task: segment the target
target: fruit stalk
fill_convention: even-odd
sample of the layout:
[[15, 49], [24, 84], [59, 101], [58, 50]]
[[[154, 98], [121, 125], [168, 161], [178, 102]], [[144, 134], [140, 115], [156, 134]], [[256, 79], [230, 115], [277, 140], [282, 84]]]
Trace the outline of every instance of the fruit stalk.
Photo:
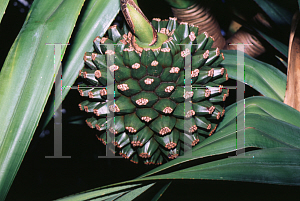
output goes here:
[[139, 40], [144, 43], [148, 43], [149, 46], [151, 46], [157, 42], [157, 33], [155, 29], [146, 17], [138, 6], [137, 1], [135, 0], [121, 0], [121, 9], [125, 18], [127, 23], [132, 31]]

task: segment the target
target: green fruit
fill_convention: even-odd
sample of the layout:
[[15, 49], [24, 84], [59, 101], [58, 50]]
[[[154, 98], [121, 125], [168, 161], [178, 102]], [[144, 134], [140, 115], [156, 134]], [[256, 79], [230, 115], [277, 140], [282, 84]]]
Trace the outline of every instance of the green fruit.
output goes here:
[[[115, 144], [117, 153], [135, 163], [142, 161], [146, 164], [160, 164], [183, 154], [183, 148], [187, 145], [191, 147], [202, 141], [214, 132], [220, 119], [224, 114], [223, 103], [228, 94], [228, 90], [222, 89], [220, 83], [228, 79], [226, 69], [217, 66], [224, 60], [224, 56], [220, 53], [219, 48], [211, 49], [213, 39], [206, 33], [198, 35], [197, 27], [184, 23], [178, 24], [176, 18], [161, 21], [157, 18], [151, 21], [161, 37], [167, 38], [160, 48], [137, 48], [131, 31], [127, 33], [115, 26], [110, 27], [106, 36], [101, 38], [97, 37], [94, 41], [95, 52], [87, 52], [84, 57], [86, 66], [80, 71], [79, 76], [83, 81], [78, 88], [80, 95], [89, 99], [79, 104], [79, 108], [95, 115], [85, 121], [92, 128], [96, 128], [99, 132], [98, 139], [105, 144], [110, 143]], [[185, 58], [191, 54], [191, 75], [192, 91], [185, 91]], [[115, 44], [115, 51], [108, 50], [103, 44]], [[185, 111], [185, 101], [190, 101], [192, 109]], [[114, 79], [115, 84], [107, 86], [108, 79]], [[113, 142], [107, 142], [107, 134], [112, 135]], [[108, 88], [114, 88], [114, 94], [108, 94]], [[188, 49], [182, 48], [185, 46], [177, 44], [189, 44]], [[107, 66], [107, 63], [114, 61], [113, 65]], [[113, 114], [114, 119], [106, 117]], [[107, 101], [109, 96], [115, 99]]]

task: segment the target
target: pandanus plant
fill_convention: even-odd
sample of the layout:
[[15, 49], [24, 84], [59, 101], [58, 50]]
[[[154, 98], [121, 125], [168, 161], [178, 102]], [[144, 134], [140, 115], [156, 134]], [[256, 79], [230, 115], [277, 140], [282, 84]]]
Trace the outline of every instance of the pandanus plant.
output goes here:
[[[7, 57], [0, 74], [0, 119], [1, 123], [0, 136], [0, 199], [4, 200], [19, 168], [34, 133], [39, 133], [38, 125], [43, 129], [59, 107], [61, 99], [49, 95], [60, 65], [60, 58], [63, 58], [62, 83], [56, 90], [62, 89], [62, 99], [66, 96], [70, 88], [74, 83], [80, 70], [79, 94], [90, 98], [80, 104], [81, 109], [94, 112], [97, 117], [87, 119], [88, 126], [99, 128], [98, 138], [107, 143], [105, 137], [106, 129], [113, 134], [114, 143], [122, 155], [134, 161], [140, 160], [147, 164], [162, 162], [162, 158], [175, 158], [186, 144], [196, 145], [180, 156], [134, 179], [91, 190], [83, 193], [64, 198], [65, 200], [104, 199], [132, 200], [141, 194], [140, 199], [159, 199], [164, 191], [169, 196], [167, 188], [178, 191], [176, 186], [172, 188], [171, 182], [186, 185], [189, 179], [195, 179], [197, 184], [188, 189], [183, 189], [185, 196], [194, 196], [203, 179], [256, 182], [300, 186], [300, 114], [297, 107], [299, 85], [298, 80], [298, 41], [299, 37], [298, 16], [292, 20], [286, 17], [285, 7], [272, 0], [256, 1], [273, 26], [271, 30], [281, 25], [284, 20], [292, 24], [288, 55], [285, 44], [250, 23], [245, 23], [245, 27], [251, 28], [280, 52], [279, 57], [288, 56], [288, 76], [273, 66], [245, 55], [244, 62], [245, 75], [241, 78], [237, 73], [237, 50], [225, 50], [214, 48], [212, 38], [200, 27], [178, 22], [182, 17], [152, 20], [152, 25], [142, 13], [136, 0], [132, 1], [68, 0], [49, 1], [35, 0], [31, 7], [25, 22]], [[216, 120], [225, 111], [219, 105], [227, 91], [218, 86], [225, 80], [229, 77], [251, 86], [262, 95], [244, 99], [226, 107], [226, 113], [216, 129]], [[191, 8], [194, 13], [200, 13], [201, 6], [193, 6], [196, 1], [167, 0], [175, 15], [181, 14], [186, 15]], [[123, 30], [110, 25], [121, 8], [130, 29], [123, 25]], [[219, 33], [220, 29], [214, 20], [210, 33], [216, 41], [223, 40]], [[237, 148], [236, 132], [244, 132], [244, 143]], [[53, 60], [54, 49], [63, 55], [68, 45], [68, 55]], [[241, 157], [227, 157], [242, 149], [247, 152]], [[237, 125], [236, 119], [245, 119], [245, 123]], [[0, 12], [2, 18], [6, 6], [2, 6]], [[67, 44], [73, 31], [72, 44]], [[117, 44], [116, 49], [110, 49], [112, 44]], [[76, 23], [79, 13], [82, 20]], [[188, 111], [183, 104], [191, 105]], [[3, 5], [7, 5], [9, 0], [3, 0]], [[85, 135], [89, 134], [91, 129], [87, 128]], [[209, 137], [202, 137], [212, 134], [212, 130], [216, 132]], [[45, 109], [48, 100], [50, 107]], [[243, 104], [243, 109], [236, 106]], [[114, 77], [116, 84], [112, 87]], [[65, 196], [73, 192], [65, 192]], [[137, 159], [138, 155], [144, 159]], [[50, 199], [59, 197], [54, 195]]]

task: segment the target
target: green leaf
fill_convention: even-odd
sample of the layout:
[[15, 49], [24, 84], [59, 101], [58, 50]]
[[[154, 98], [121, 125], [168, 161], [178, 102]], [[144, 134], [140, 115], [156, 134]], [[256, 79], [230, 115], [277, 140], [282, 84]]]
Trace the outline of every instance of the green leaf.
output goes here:
[[[197, 145], [192, 149], [192, 153], [185, 153], [193, 156], [189, 158], [179, 157], [150, 171], [136, 179], [110, 185], [105, 187], [106, 188], [119, 185], [152, 180], [157, 181], [163, 179], [208, 179], [255, 182], [286, 185], [300, 185], [300, 124], [298, 120], [300, 119], [300, 113], [296, 110], [279, 101], [266, 97], [252, 97], [245, 99], [245, 113], [241, 110], [236, 110], [236, 103], [228, 107], [226, 114], [216, 133]], [[236, 116], [243, 117], [245, 114], [245, 144], [242, 148], [253, 147], [262, 148], [259, 150], [246, 152], [244, 157], [235, 157], [227, 158], [197, 165], [184, 169], [174, 170], [165, 174], [157, 174], [174, 166], [193, 160], [231, 152], [236, 150], [236, 131], [244, 129], [243, 125], [236, 125]], [[238, 103], [243, 103], [244, 99]], [[150, 175], [156, 174], [156, 176]]]
[[276, 54], [275, 56], [287, 69], [288, 67], [288, 63], [284, 60], [278, 56]]
[[115, 200], [118, 201], [131, 201], [137, 197], [145, 191], [147, 190], [155, 184], [156, 183], [151, 183], [153, 184], [150, 184], [146, 186], [140, 187], [131, 191], [117, 199]]
[[170, 181], [169, 183], [163, 186], [156, 194], [152, 199], [151, 201], [155, 201], [159, 200], [159, 199], [162, 195], [167, 189], [170, 185], [171, 183]]
[[264, 11], [277, 25], [281, 26], [286, 25], [290, 25], [293, 16], [293, 12], [292, 14], [284, 5], [286, 4], [283, 1], [279, 0], [254, 0]]
[[0, 6], [1, 4], [0, 11], [0, 24], [1, 22], [1, 21], [3, 17], [3, 16], [5, 13], [6, 8], [9, 2], [9, 0], [0, 0]]
[[195, 3], [195, 0], [166, 0], [166, 3], [167, 1], [170, 5], [170, 6], [181, 9], [185, 9], [191, 6]]
[[[295, 109], [279, 101], [272, 99], [273, 98], [263, 97], [258, 96], [256, 97], [250, 97], [246, 99], [245, 100], [245, 112], [249, 114], [251, 113], [263, 115], [267, 115], [274, 118], [288, 123], [294, 125], [298, 127], [300, 127], [300, 112]], [[236, 108], [236, 104], [232, 104], [226, 108], [226, 112], [225, 116], [227, 117], [223, 119], [223, 120], [219, 125], [217, 131], [229, 124], [227, 123], [236, 117], [236, 115], [243, 113], [243, 110], [237, 110]]]
[[[251, 86], [263, 95], [283, 102], [285, 94], [286, 86], [286, 75], [273, 66], [255, 59], [245, 54], [244, 60], [245, 66], [245, 80], [241, 79], [237, 80]], [[222, 50], [223, 54], [224, 52], [225, 60], [219, 65], [227, 69], [228, 76], [233, 79], [237, 79], [237, 52], [234, 50]]]
[[286, 45], [278, 40], [271, 36], [266, 34], [262, 31], [257, 28], [253, 27], [260, 35], [276, 49], [286, 57], [288, 57], [288, 45]]
[[112, 201], [124, 194], [128, 192], [126, 191], [124, 192], [118, 193], [110, 195], [105, 196], [98, 198], [92, 199], [89, 201]]
[[[110, 200], [114, 199], [112, 200], [130, 201], [137, 197], [145, 191], [151, 187], [156, 183], [153, 183], [148, 185], [140, 187], [139, 188], [140, 184], [127, 185], [108, 188], [100, 189], [102, 188], [95, 189], [66, 197], [57, 200], [62, 201], [69, 201], [67, 200], [74, 201], [78, 201], [90, 199], [97, 200], [97, 201], [109, 199]], [[132, 190], [127, 190], [130, 188], [135, 188]], [[123, 191], [121, 192], [118, 191]]]
[[[4, 199], [11, 185], [25, 154], [38, 123], [53, 85], [54, 80], [60, 65], [60, 60], [55, 61], [55, 66], [53, 60], [54, 50], [54, 46], [46, 44], [67, 44], [84, 1], [85, 0], [64, 0], [50, 1], [36, 0], [31, 7], [29, 13], [21, 30], [9, 52], [0, 75], [0, 120], [1, 124], [0, 137], [0, 200]], [[62, 45], [62, 53], [64, 53], [67, 45]]]
[[171, 179], [203, 179], [224, 180], [239, 181], [254, 182], [287, 185], [300, 185], [300, 149], [278, 147], [280, 148], [272, 148], [247, 152], [244, 157], [234, 157], [211, 162], [204, 164], [198, 165], [178, 171], [175, 171], [171, 173], [139, 179], [139, 181], [146, 180]]
[[[300, 128], [266, 115], [251, 113], [247, 112], [245, 116], [245, 147], [252, 147], [265, 148], [281, 146], [286, 146], [294, 148], [300, 148]], [[193, 152], [193, 155], [197, 155], [197, 150], [201, 150], [201, 155], [209, 156], [209, 154], [224, 153], [230, 151], [231, 147], [235, 148], [236, 129], [239, 131], [243, 130], [242, 125], [236, 125], [236, 119], [234, 118], [226, 127], [222, 128], [214, 135], [201, 144], [200, 148], [196, 147]], [[214, 149], [209, 150], [205, 145], [213, 144]], [[244, 114], [242, 113], [237, 116], [243, 118]], [[234, 144], [230, 144], [230, 139], [233, 139]]]
[[131, 185], [127, 185], [115, 187], [108, 188], [102, 189], [100, 188], [91, 190], [77, 194], [69, 196], [59, 199], [57, 200], [62, 201], [69, 201], [67, 200], [74, 201], [78, 201], [90, 199], [102, 196], [105, 196], [112, 193], [117, 193], [115, 192], [121, 191], [126, 189], [125, 193], [126, 192], [127, 192], [129, 188], [131, 188], [136, 187], [141, 185], [139, 184], [135, 184]]

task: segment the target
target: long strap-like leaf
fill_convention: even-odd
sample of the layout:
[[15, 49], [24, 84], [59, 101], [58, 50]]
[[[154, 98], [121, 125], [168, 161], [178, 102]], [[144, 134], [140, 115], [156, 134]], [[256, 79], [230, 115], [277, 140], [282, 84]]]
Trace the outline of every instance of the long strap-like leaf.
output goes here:
[[132, 185], [126, 185], [122, 186], [114, 187], [108, 189], [98, 190], [94, 190], [86, 191], [86, 192], [73, 195], [72, 195], [59, 199], [61, 201], [78, 201], [90, 199], [101, 196], [106, 196], [110, 194], [122, 191], [127, 191], [132, 188], [135, 187], [140, 187], [140, 185], [138, 184], [134, 184]]
[[[223, 121], [216, 133], [193, 148], [192, 158], [188, 158], [180, 157], [158, 167], [152, 170], [136, 179], [122, 182], [95, 189], [93, 191], [109, 189], [122, 185], [146, 181], [158, 181], [162, 179], [207, 179], [220, 180], [243, 181], [265, 183], [291, 185], [300, 185], [299, 173], [300, 171], [300, 130], [298, 119], [300, 118], [300, 113], [296, 110], [279, 101], [265, 97], [252, 97], [246, 99], [245, 132], [245, 147], [253, 147], [261, 148], [263, 149], [244, 153], [246, 157], [239, 157], [227, 158], [197, 165], [188, 168], [175, 171], [171, 167], [194, 160], [215, 155], [224, 154], [236, 150], [236, 129], [241, 130], [240, 126], [236, 128], [236, 114], [244, 117], [244, 111], [236, 111], [236, 104], [229, 106]], [[169, 173], [162, 173], [168, 168]], [[85, 196], [85, 192], [79, 196]]]
[[[266, 13], [272, 20], [274, 22], [278, 25], [280, 25], [282, 26], [291, 24], [292, 16], [293, 15], [288, 9], [284, 1], [280, 1], [266, 0], [254, 0]], [[280, 2], [280, 4], [278, 3]]]
[[9, 2], [9, 0], [0, 0], [0, 6], [1, 4], [0, 9], [0, 24], [1, 22], [1, 21], [5, 12], [7, 6]]
[[[265, 96], [278, 100], [283, 102], [286, 88], [286, 75], [271, 65], [260, 61], [253, 58], [245, 54], [244, 60], [245, 66], [244, 65], [245, 73], [245, 79], [238, 80], [247, 84], [251, 86], [259, 92]], [[223, 50], [224, 55], [225, 59], [220, 65], [227, 69], [228, 74], [229, 78], [237, 80], [237, 54], [236, 51], [230, 50]]]
[[[41, 116], [60, 65], [60, 60], [56, 61], [54, 66], [54, 46], [50, 44], [67, 44], [83, 4], [85, 0], [59, 0], [53, 1], [35, 0], [31, 8], [23, 26], [8, 54], [0, 75], [0, 142], [0, 200], [4, 200], [16, 174], [25, 154], [37, 125]], [[62, 54], [65, 50], [67, 45], [62, 45]]]
[[218, 180], [241, 181], [265, 183], [287, 185], [300, 185], [300, 149], [279, 147], [253, 151], [246, 153], [244, 157], [236, 157], [224, 159], [204, 164], [193, 166], [193, 167], [165, 174], [138, 179], [137, 181], [149, 180], [172, 179], [209, 179]]

